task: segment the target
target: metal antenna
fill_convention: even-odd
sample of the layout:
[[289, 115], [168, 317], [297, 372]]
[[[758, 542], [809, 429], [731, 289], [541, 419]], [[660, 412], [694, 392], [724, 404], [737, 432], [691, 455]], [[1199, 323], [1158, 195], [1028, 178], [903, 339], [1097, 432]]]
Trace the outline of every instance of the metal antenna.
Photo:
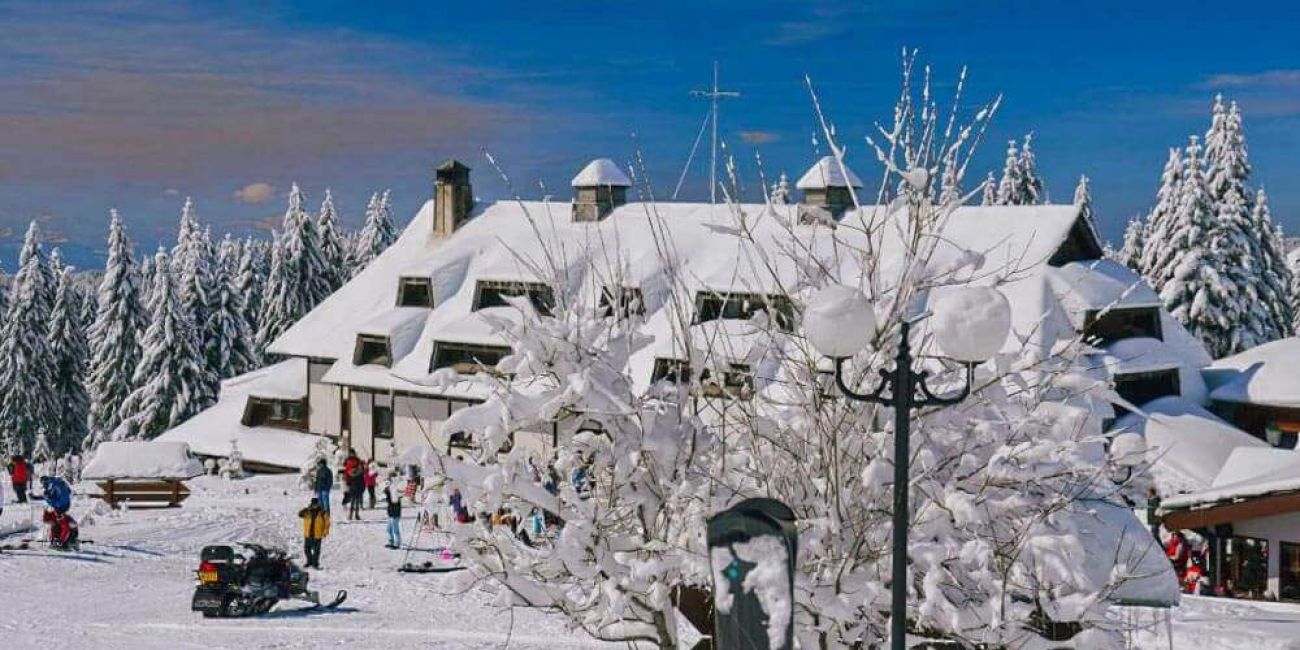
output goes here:
[[713, 66], [713, 82], [711, 90], [691, 90], [691, 96], [704, 97], [711, 100], [712, 145], [710, 177], [710, 204], [716, 203], [716, 174], [718, 142], [717, 137], [718, 115], [718, 99], [723, 98], [733, 98], [741, 96], [739, 92], [731, 91], [723, 91], [719, 89], [719, 70], [718, 63], [715, 59]]

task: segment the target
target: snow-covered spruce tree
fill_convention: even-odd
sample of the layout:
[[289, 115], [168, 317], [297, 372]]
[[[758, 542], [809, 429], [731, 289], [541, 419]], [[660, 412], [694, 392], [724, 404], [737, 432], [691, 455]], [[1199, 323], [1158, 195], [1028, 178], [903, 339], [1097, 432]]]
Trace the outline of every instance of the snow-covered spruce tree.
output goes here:
[[[262, 241], [246, 238], [240, 245], [239, 258], [235, 278], [237, 290], [244, 301], [244, 318], [252, 338], [250, 348], [255, 365], [261, 365], [261, 348], [257, 342], [257, 334], [260, 329], [261, 299], [266, 277], [262, 258], [269, 255], [269, 249]], [[265, 262], [269, 265], [269, 259]]]
[[[1240, 298], [1230, 279], [1224, 277], [1225, 260], [1221, 255], [1231, 249], [1224, 237], [1228, 232], [1217, 224], [1212, 201], [1205, 183], [1201, 162], [1201, 149], [1197, 136], [1192, 136], [1185, 152], [1177, 202], [1173, 213], [1160, 230], [1152, 231], [1147, 247], [1158, 251], [1152, 256], [1155, 262], [1148, 270], [1149, 279], [1171, 315], [1202, 341], [1211, 355], [1217, 358], [1230, 354], [1238, 342], [1236, 329], [1243, 306], [1237, 302]], [[1241, 264], [1240, 259], [1233, 259], [1231, 265]]]
[[248, 326], [244, 296], [239, 275], [243, 258], [240, 245], [227, 233], [219, 247], [209, 292], [211, 307], [205, 329], [208, 333], [206, 354], [208, 371], [220, 379], [230, 378], [257, 368], [254, 337]]
[[997, 193], [998, 183], [992, 171], [989, 171], [981, 189], [981, 205], [986, 206], [997, 205]]
[[95, 298], [96, 312], [89, 334], [91, 353], [87, 385], [91, 400], [91, 409], [88, 423], [89, 437], [85, 445], [89, 449], [118, 427], [123, 418], [122, 405], [135, 386], [134, 377], [141, 353], [140, 338], [145, 329], [145, 316], [130, 245], [120, 215], [113, 209], [111, 216], [108, 240], [108, 254], [103, 275]]
[[316, 224], [320, 238], [320, 245], [329, 287], [331, 293], [341, 287], [350, 276], [347, 267], [348, 251], [345, 247], [346, 241], [340, 230], [339, 220], [330, 191], [327, 187], [320, 209]]
[[1266, 193], [1262, 188], [1255, 195], [1250, 219], [1252, 232], [1257, 236], [1259, 271], [1259, 282], [1256, 288], [1261, 303], [1268, 311], [1275, 328], [1269, 332], [1269, 340], [1292, 335], [1295, 331], [1293, 323], [1296, 313], [1291, 306], [1292, 271], [1286, 260], [1285, 238], [1279, 226], [1273, 222]]
[[1032, 133], [1025, 135], [1021, 148], [1018, 160], [1020, 187], [1019, 192], [1019, 205], [1035, 205], [1043, 202], [1043, 193], [1044, 189], [1042, 180], [1037, 169], [1036, 157], [1032, 149]]
[[59, 420], [53, 445], [59, 455], [77, 450], [86, 438], [88, 417], [90, 412], [90, 398], [85, 384], [90, 353], [86, 332], [81, 325], [82, 299], [74, 283], [74, 268], [64, 265], [59, 273], [53, 309], [49, 319], [48, 341], [54, 357], [53, 382], [51, 389], [60, 408], [57, 413]]
[[[194, 344], [201, 352], [206, 360], [203, 373], [193, 398], [202, 408], [215, 403], [221, 377], [213, 364], [221, 354], [213, 349], [222, 333], [212, 329], [222, 324], [212, 319], [215, 297], [211, 294], [216, 286], [215, 269], [216, 261], [210, 231], [199, 222], [191, 200], [187, 198], [183, 208], [176, 242], [169, 260], [169, 271], [172, 275], [181, 315], [190, 321], [189, 331], [194, 335]], [[156, 305], [149, 306], [156, 310]]]
[[[463, 461], [436, 455], [429, 470], [447, 474], [477, 512], [545, 510], [563, 523], [553, 541], [532, 547], [501, 528], [454, 526], [455, 544], [472, 570], [462, 575], [495, 586], [505, 601], [552, 609], [596, 638], [678, 648], [676, 598], [687, 591], [708, 598], [712, 570], [704, 544], [705, 518], [746, 496], [776, 497], [793, 507], [800, 535], [793, 623], [801, 648], [881, 648], [888, 634], [892, 442], [887, 409], [828, 396], [819, 378], [824, 361], [771, 317], [692, 326], [692, 295], [675, 260], [664, 255], [665, 295], [675, 340], [652, 343], [687, 353], [690, 379], [638, 390], [626, 371], [629, 360], [652, 344], [637, 317], [609, 316], [577, 289], [583, 269], [536, 268], [566, 300], [548, 318], [529, 312], [505, 330], [513, 349], [494, 380], [476, 376], [491, 392], [486, 403], [459, 411], [443, 426], [469, 431], [480, 447]], [[1088, 409], [1102, 387], [1071, 354], [1078, 341], [1060, 341], [1054, 346], [1001, 355], [977, 371], [974, 396], [957, 406], [928, 410], [914, 418], [909, 621], [917, 635], [954, 640], [963, 647], [1053, 648], [1040, 635], [1045, 619], [1080, 625], [1071, 647], [1120, 648], [1123, 638], [1104, 627], [1107, 596], [1129, 578], [1133, 557], [1099, 554], [1085, 559], [1081, 530], [1095, 524], [1094, 508], [1125, 509], [1103, 501], [1136, 485], [1117, 489], [1108, 479], [1098, 411]], [[881, 128], [890, 140], [876, 148], [887, 167], [884, 189], [906, 174], [899, 209], [909, 210], [903, 254], [898, 264], [880, 267], [859, 243], [879, 235], [864, 218], [810, 234], [787, 225], [790, 261], [763, 260], [792, 301], [799, 303], [820, 285], [850, 281], [876, 298], [882, 323], [873, 346], [854, 360], [855, 376], [872, 377], [886, 364], [903, 315], [983, 263], [981, 254], [960, 255], [960, 264], [936, 264], [937, 230], [957, 206], [930, 201], [941, 153], [967, 145], [968, 128], [939, 143], [912, 140], [938, 131], [924, 123], [942, 112], [901, 102], [895, 120], [923, 122], [916, 128]], [[557, 431], [554, 468], [562, 478], [581, 468], [587, 477], [582, 488], [562, 479], [554, 492], [541, 486], [520, 445], [501, 451], [516, 432]], [[706, 367], [718, 378], [733, 358], [744, 358], [755, 372], [751, 399], [702, 399]], [[744, 333], [745, 349], [723, 350], [706, 331], [715, 326]], [[946, 386], [957, 384], [958, 368], [932, 360], [929, 367]], [[617, 279], [622, 261], [584, 271]], [[735, 212], [738, 243], [755, 236], [740, 225], [753, 216]], [[1018, 269], [978, 269], [982, 277], [1014, 276]], [[650, 220], [660, 242], [673, 236], [662, 221]], [[609, 260], [616, 253], [597, 249], [584, 259]], [[855, 261], [847, 266], [822, 262], [847, 254]], [[934, 352], [928, 339], [920, 337], [920, 357]]]
[[396, 238], [396, 232], [390, 216], [390, 209], [386, 207], [389, 195], [387, 189], [382, 196], [378, 193], [373, 194], [367, 207], [365, 222], [355, 240], [351, 255], [350, 263], [353, 276], [364, 268], [376, 257], [389, 247]]
[[1090, 181], [1086, 175], [1081, 175], [1075, 190], [1072, 204], [1080, 207], [1080, 215], [1090, 224], [1095, 224], [1095, 216], [1090, 188]]
[[1288, 253], [1286, 259], [1290, 275], [1289, 306], [1293, 315], [1292, 331], [1300, 332], [1300, 247]]
[[1136, 268], [1141, 272], [1149, 285], [1158, 292], [1167, 280], [1167, 276], [1157, 273], [1158, 268], [1162, 273], [1169, 268], [1170, 256], [1178, 252], [1162, 244], [1175, 234], [1174, 222], [1181, 194], [1181, 186], [1184, 168], [1181, 152], [1176, 148], [1170, 148], [1168, 159], [1161, 175], [1161, 182], [1156, 195], [1156, 202], [1146, 219], [1141, 231], [1143, 236], [1142, 240], [1146, 245], [1141, 248], [1140, 262]]
[[53, 304], [53, 288], [46, 286], [49, 270], [40, 242], [40, 233], [36, 222], [32, 220], [26, 233], [18, 270], [13, 279], [9, 306], [0, 330], [0, 436], [4, 436], [0, 445], [9, 451], [30, 449], [39, 434], [50, 435], [56, 431], [59, 423], [58, 411], [60, 407], [51, 391], [56, 361], [48, 340], [48, 326]]
[[1146, 224], [1139, 215], [1130, 219], [1125, 229], [1122, 246], [1116, 254], [1115, 260], [1129, 268], [1140, 275], [1143, 275], [1142, 260], [1145, 243]]
[[133, 379], [135, 388], [122, 404], [123, 422], [111, 433], [114, 440], [150, 439], [197, 413], [204, 406], [198, 400], [205, 371], [205, 361], [198, 345], [192, 322], [184, 312], [171, 266], [164, 251], [160, 248], [153, 259], [156, 271], [150, 299], [153, 311], [142, 341], [143, 352]]
[[324, 259], [315, 222], [303, 207], [304, 198], [296, 182], [290, 191], [289, 202], [283, 221], [283, 231], [275, 238], [272, 253], [272, 262], [262, 297], [261, 314], [257, 339], [259, 351], [264, 351], [269, 344], [331, 293], [328, 278], [327, 263]]
[[1021, 169], [1016, 140], [1012, 139], [1008, 141], [1002, 174], [997, 186], [995, 201], [996, 205], [1017, 205], [1021, 196], [1022, 181], [1020, 177]]
[[772, 185], [769, 195], [770, 202], [774, 205], [785, 205], [790, 203], [792, 198], [791, 187], [786, 173], [782, 171], [779, 176], [778, 180]]

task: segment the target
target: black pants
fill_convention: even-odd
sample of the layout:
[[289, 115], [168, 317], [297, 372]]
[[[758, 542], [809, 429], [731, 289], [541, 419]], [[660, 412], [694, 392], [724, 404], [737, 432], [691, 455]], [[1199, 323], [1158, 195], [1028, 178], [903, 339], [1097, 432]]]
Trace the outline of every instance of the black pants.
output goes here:
[[14, 481], [12, 485], [16, 496], [16, 503], [27, 503], [27, 482], [18, 482]]
[[304, 552], [306, 559], [306, 567], [320, 568], [319, 562], [320, 558], [321, 544], [322, 540], [318, 539], [304, 538]]
[[374, 485], [370, 485], [366, 487], [368, 495], [369, 501], [369, 505], [368, 507], [372, 509], [375, 508], [376, 500], [375, 487]]

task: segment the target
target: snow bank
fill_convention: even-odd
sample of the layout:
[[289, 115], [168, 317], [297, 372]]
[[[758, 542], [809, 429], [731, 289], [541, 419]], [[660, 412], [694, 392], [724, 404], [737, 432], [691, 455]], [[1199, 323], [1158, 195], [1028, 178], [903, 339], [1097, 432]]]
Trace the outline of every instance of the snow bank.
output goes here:
[[95, 449], [93, 457], [82, 470], [82, 478], [89, 480], [128, 479], [188, 479], [203, 473], [202, 464], [190, 454], [190, 446], [180, 441], [142, 441], [104, 442]]

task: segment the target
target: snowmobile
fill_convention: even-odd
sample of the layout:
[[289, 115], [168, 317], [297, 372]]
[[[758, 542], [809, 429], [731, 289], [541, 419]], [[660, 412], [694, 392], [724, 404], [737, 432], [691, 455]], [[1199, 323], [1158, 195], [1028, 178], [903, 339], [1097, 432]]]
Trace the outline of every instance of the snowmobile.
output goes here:
[[211, 545], [203, 548], [196, 573], [198, 582], [193, 596], [191, 609], [202, 613], [204, 617], [240, 617], [267, 613], [281, 600], [297, 599], [311, 603], [311, 608], [335, 608], [347, 598], [347, 591], [339, 590], [333, 600], [327, 603], [321, 602], [318, 592], [308, 589], [308, 574], [290, 560], [285, 551], [250, 543], [240, 543], [247, 553], [242, 555], [228, 545]]

